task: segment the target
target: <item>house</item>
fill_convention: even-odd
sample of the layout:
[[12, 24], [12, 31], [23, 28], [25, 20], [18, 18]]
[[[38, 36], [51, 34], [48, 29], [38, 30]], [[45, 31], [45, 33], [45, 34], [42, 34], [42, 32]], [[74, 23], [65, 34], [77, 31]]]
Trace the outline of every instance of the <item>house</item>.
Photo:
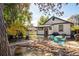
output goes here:
[[67, 37], [70, 37], [71, 33], [71, 24], [73, 24], [73, 23], [59, 18], [54, 16], [53, 16], [45, 22], [45, 24], [37, 27], [37, 33], [38, 35], [42, 35], [43, 36], [44, 35], [44, 31], [46, 31], [43, 29], [47, 28], [48, 30], [48, 35], [52, 34], [53, 32], [57, 32], [61, 34], [63, 33], [67, 35]]

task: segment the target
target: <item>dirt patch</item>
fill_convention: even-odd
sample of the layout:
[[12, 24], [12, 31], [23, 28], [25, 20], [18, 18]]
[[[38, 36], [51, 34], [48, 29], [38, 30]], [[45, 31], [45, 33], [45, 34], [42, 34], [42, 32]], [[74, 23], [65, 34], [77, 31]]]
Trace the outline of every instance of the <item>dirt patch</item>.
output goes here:
[[49, 40], [42, 40], [44, 41], [40, 40], [41, 41], [35, 40], [37, 41], [29, 41], [27, 45], [29, 46], [26, 46], [26, 43], [23, 48], [26, 47], [24, 50], [25, 50], [23, 53], [24, 56], [79, 56], [79, 43], [75, 41], [70, 41], [66, 42], [63, 46], [61, 46], [54, 42]]

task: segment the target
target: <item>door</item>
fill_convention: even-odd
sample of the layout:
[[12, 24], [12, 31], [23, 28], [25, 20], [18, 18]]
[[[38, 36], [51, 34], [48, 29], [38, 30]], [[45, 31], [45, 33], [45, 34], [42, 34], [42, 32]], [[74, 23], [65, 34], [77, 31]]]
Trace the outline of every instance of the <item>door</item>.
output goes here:
[[48, 27], [45, 27], [44, 30], [44, 39], [48, 39]]

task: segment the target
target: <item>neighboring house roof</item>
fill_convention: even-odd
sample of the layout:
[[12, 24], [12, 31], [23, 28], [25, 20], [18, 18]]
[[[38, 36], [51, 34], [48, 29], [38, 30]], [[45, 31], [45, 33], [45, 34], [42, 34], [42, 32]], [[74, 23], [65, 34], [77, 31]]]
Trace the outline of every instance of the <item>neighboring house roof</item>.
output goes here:
[[51, 26], [49, 25], [42, 25], [35, 27], [37, 28], [41, 28], [46, 26], [47, 27]]
[[[73, 24], [73, 23], [66, 20], [64, 20], [60, 18], [53, 16], [47, 20], [44, 24], [45, 24], [52, 19], [53, 22], [55, 19], [61, 20], [66, 22], [64, 23], [69, 23]], [[59, 23], [58, 23], [56, 24], [61, 24]], [[53, 25], [53, 24], [52, 23], [52, 25]]]
[[37, 30], [37, 28], [33, 26], [32, 26], [28, 28], [30, 29], [28, 30]]

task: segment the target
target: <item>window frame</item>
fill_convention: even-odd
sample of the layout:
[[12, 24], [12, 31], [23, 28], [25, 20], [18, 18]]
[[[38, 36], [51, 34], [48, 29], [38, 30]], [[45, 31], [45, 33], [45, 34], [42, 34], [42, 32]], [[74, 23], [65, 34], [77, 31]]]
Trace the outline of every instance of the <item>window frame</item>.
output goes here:
[[49, 26], [49, 30], [52, 30], [52, 28], [53, 27]]
[[63, 32], [63, 26], [64, 28], [63, 24], [59, 24], [59, 32]]

